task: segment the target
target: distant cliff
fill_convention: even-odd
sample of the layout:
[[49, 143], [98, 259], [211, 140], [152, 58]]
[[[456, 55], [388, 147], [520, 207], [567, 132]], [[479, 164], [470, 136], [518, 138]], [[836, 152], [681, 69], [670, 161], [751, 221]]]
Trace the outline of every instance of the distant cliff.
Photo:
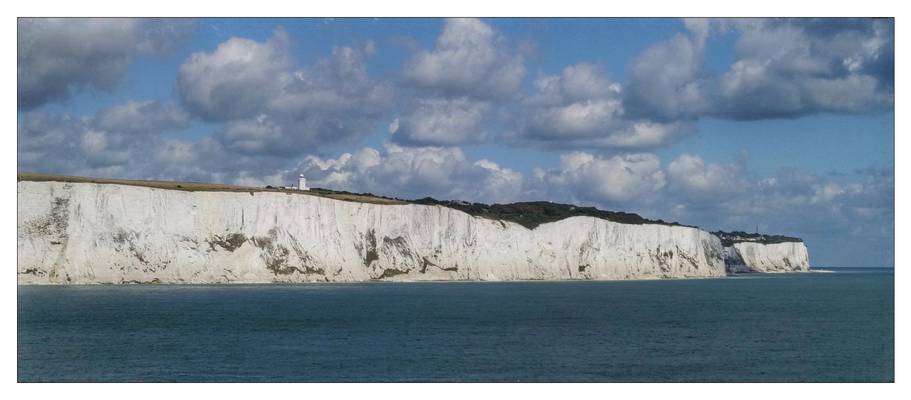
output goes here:
[[784, 272], [809, 271], [810, 267], [807, 248], [801, 239], [787, 236], [777, 235], [752, 234], [741, 232], [712, 232], [721, 239], [727, 271], [732, 273], [751, 272]]
[[[22, 284], [87, 283], [236, 283], [352, 281], [636, 279], [725, 276], [725, 249], [717, 236], [696, 228], [664, 223], [622, 223], [591, 216], [573, 216], [536, 224], [533, 229], [511, 221], [472, 215], [450, 207], [361, 198], [353, 194], [338, 195], [266, 190], [229, 190], [189, 185], [93, 183], [88, 181], [20, 180], [17, 184], [18, 215], [17, 234], [17, 280]], [[747, 262], [761, 264], [773, 259], [746, 255]]]

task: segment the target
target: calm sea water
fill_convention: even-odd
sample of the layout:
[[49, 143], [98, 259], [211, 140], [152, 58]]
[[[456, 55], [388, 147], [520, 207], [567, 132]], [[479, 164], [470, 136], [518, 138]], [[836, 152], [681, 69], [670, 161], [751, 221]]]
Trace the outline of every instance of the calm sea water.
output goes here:
[[44, 381], [133, 382], [156, 381], [303, 382], [452, 381], [517, 382], [543, 381], [654, 382], [677, 381], [892, 381], [894, 377], [894, 298], [892, 269], [843, 270], [833, 273], [750, 275], [718, 279], [613, 282], [393, 283], [219, 286], [83, 286], [18, 288], [18, 380], [23, 382]]

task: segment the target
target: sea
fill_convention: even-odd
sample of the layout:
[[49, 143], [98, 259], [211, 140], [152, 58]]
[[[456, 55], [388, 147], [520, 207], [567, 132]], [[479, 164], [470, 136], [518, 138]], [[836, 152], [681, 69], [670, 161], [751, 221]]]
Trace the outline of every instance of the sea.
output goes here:
[[890, 382], [894, 381], [894, 270], [881, 268], [833, 269], [824, 272], [781, 274], [746, 274], [723, 278], [637, 281], [479, 282], [235, 285], [18, 286], [18, 382]]

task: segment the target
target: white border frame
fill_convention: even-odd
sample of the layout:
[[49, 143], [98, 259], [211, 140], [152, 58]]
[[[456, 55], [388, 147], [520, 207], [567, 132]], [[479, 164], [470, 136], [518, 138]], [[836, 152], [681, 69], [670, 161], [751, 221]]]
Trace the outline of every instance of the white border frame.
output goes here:
[[[901, 289], [909, 287], [903, 273], [896, 273], [895, 310], [895, 384], [451, 384], [159, 384], [137, 387], [132, 384], [16, 384], [16, 276], [11, 272], [16, 252], [14, 231], [16, 199], [11, 180], [3, 186], [0, 242], [7, 262], [7, 273], [2, 275], [2, 345], [0, 349], [0, 391], [6, 398], [47, 397], [159, 399], [172, 396], [206, 398], [260, 398], [268, 396], [394, 399], [408, 398], [463, 399], [479, 396], [505, 398], [556, 398], [572, 396], [611, 397], [661, 397], [679, 399], [757, 399], [778, 398], [873, 399], [897, 397], [908, 378], [902, 361], [907, 359], [907, 349], [903, 341], [908, 331], [908, 321], [900, 311], [907, 310], [908, 300]], [[895, 51], [896, 71], [904, 71], [907, 37], [903, 24], [906, 13], [893, 1], [879, 0], [810, 2], [767, 0], [750, 4], [707, 0], [671, 1], [642, 0], [598, 4], [581, 0], [563, 0], [544, 3], [467, 0], [438, 4], [429, 2], [398, 0], [372, 1], [290, 2], [277, 0], [201, 2], [162, 0], [146, 3], [103, 0], [65, 1], [28, 0], [4, 5], [2, 46], [6, 55], [2, 85], [5, 125], [11, 131], [2, 136], [3, 164], [11, 179], [16, 170], [16, 86], [14, 70], [16, 63], [16, 17], [37, 16], [209, 16], [216, 17], [293, 16], [378, 17], [389, 16], [424, 17], [447, 16], [518, 17], [577, 17], [786, 16], [872, 16], [895, 17], [896, 47]], [[903, 133], [906, 125], [902, 117], [907, 114], [899, 95], [907, 85], [898, 77], [896, 83], [895, 122], [895, 204], [907, 204], [907, 165], [901, 155], [909, 150]], [[895, 207], [895, 244], [907, 243], [907, 215], [902, 207]], [[896, 250], [896, 264], [900, 270], [908, 258], [905, 253]]]

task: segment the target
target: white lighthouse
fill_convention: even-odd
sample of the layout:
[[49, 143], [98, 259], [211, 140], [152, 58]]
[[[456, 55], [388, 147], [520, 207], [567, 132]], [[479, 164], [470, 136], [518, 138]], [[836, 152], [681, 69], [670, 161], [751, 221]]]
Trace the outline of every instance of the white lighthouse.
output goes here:
[[300, 174], [299, 177], [299, 181], [298, 190], [300, 190], [305, 191], [310, 189], [306, 186], [306, 180], [303, 174]]

